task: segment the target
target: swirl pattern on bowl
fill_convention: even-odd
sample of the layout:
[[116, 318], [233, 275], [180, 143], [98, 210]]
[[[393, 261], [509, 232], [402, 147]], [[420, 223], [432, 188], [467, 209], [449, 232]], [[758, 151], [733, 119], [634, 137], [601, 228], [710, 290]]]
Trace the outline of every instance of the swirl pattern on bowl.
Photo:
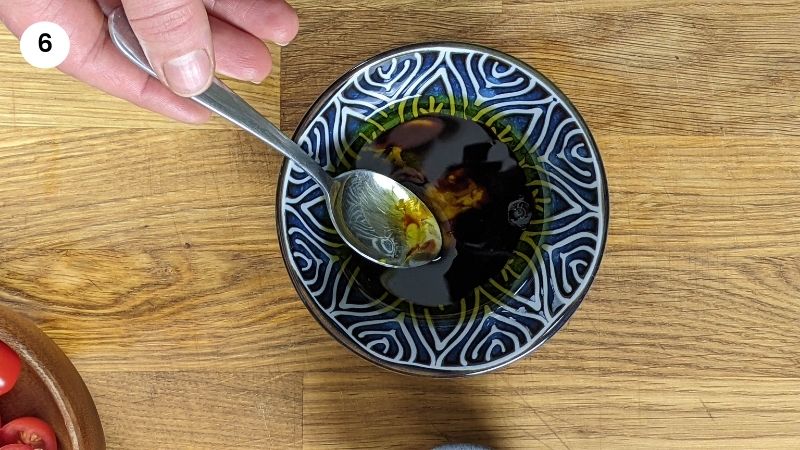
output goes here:
[[540, 230], [523, 232], [522, 241], [529, 251], [517, 252], [524, 265], [507, 266], [499, 281], [492, 280], [493, 289], [477, 288], [473, 299], [462, 299], [458, 314], [444, 321], [424, 308], [367, 296], [355, 282], [354, 259], [332, 228], [322, 193], [306, 173], [288, 161], [279, 181], [278, 214], [281, 247], [293, 280], [308, 308], [328, 331], [355, 352], [380, 365], [403, 372], [442, 375], [479, 373], [498, 368], [529, 353], [559, 329], [574, 312], [592, 282], [604, 248], [608, 217], [607, 191], [602, 164], [587, 127], [565, 96], [539, 73], [511, 57], [489, 49], [461, 44], [433, 44], [403, 48], [380, 55], [346, 74], [320, 98], [299, 127], [295, 139], [331, 173], [342, 169], [354, 155], [354, 141], [370, 141], [383, 127], [380, 120], [390, 110], [402, 118], [434, 113], [458, 115], [486, 124], [519, 155], [527, 169], [539, 172], [530, 184], [540, 216], [534, 221]]

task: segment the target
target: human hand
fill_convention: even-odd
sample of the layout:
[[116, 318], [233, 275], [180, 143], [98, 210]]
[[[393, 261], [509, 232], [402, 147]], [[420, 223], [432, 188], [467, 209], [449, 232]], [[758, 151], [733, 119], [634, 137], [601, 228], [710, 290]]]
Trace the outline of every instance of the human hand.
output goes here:
[[[270, 73], [271, 58], [262, 40], [271, 41], [284, 46], [296, 36], [299, 21], [294, 10], [283, 0], [1, 0], [0, 5], [0, 20], [18, 37], [33, 23], [47, 21], [59, 24], [70, 37], [71, 50], [67, 58], [58, 68], [63, 72], [115, 96], [150, 110], [184, 122], [201, 123], [210, 118], [210, 112], [187, 98], [203, 91], [210, 85], [214, 71], [238, 79], [259, 83]], [[129, 20], [161, 82], [150, 77], [120, 54], [109, 38], [105, 16], [120, 5], [124, 6]]]

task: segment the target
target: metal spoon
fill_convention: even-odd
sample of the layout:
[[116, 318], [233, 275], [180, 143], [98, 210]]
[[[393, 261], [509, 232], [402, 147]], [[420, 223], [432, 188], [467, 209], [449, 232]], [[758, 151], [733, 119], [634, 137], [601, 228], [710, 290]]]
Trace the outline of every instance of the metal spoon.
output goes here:
[[[219, 80], [215, 78], [208, 90], [192, 99], [240, 127], [292, 160], [308, 173], [321, 186], [335, 228], [347, 244], [364, 257], [382, 266], [400, 268], [421, 266], [438, 257], [442, 244], [442, 235], [435, 217], [425, 204], [412, 192], [389, 177], [366, 170], [351, 170], [333, 178], [299, 146]], [[156, 77], [134, 33], [122, 8], [118, 8], [108, 17], [109, 31], [113, 42], [126, 57], [152, 76]]]

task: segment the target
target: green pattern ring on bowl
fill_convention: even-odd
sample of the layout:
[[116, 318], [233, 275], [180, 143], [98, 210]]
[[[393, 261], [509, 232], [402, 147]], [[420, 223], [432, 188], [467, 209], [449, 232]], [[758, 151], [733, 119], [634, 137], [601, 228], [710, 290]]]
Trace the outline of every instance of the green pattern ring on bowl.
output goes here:
[[321, 192], [312, 180], [291, 162], [284, 163], [279, 183], [278, 214], [279, 243], [291, 277], [304, 303], [324, 328], [351, 350], [382, 367], [404, 373], [439, 376], [457, 376], [489, 372], [525, 356], [551, 337], [572, 316], [594, 280], [605, 245], [609, 212], [607, 187], [601, 159], [587, 126], [564, 94], [538, 72], [512, 57], [487, 48], [457, 43], [433, 43], [403, 47], [374, 57], [344, 75], [316, 101], [298, 128], [294, 139], [331, 173], [351, 169], [359, 148], [399, 122], [434, 113], [471, 119], [488, 127], [508, 145], [524, 170], [537, 215], [522, 234], [518, 247], [501, 272], [453, 306], [444, 308], [415, 305], [390, 295], [364, 291], [358, 277], [358, 266], [365, 263], [350, 252], [333, 230]]

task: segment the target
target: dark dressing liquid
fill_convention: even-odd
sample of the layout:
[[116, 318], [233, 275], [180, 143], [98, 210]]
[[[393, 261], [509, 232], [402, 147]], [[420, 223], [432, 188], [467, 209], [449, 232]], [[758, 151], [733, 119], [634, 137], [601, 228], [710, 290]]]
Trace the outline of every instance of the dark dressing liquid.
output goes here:
[[391, 269], [363, 261], [357, 279], [361, 287], [378, 295], [384, 289], [397, 297], [419, 305], [444, 307], [459, 303], [460, 299], [473, 295], [475, 288], [498, 275], [512, 256], [522, 233], [532, 218], [533, 204], [525, 173], [506, 144], [500, 141], [489, 128], [473, 121], [445, 115], [432, 115], [417, 118], [398, 125], [384, 132], [359, 150], [356, 167], [375, 171], [395, 179], [418, 195], [436, 215], [443, 234], [443, 247], [440, 257], [427, 265], [410, 269]]
[[532, 219], [533, 203], [524, 171], [506, 144], [500, 141], [488, 127], [470, 120], [444, 115], [431, 115], [410, 120], [386, 131], [360, 149], [356, 163], [356, 168], [372, 170], [397, 180], [420, 197], [436, 215], [442, 230], [444, 243], [440, 257], [430, 264], [410, 269], [391, 269], [363, 261], [357, 279], [361, 287], [380, 295], [376, 288], [382, 287], [393, 295], [418, 305], [444, 307], [456, 304], [463, 298], [473, 295], [476, 288], [499, 274], [513, 254], [522, 233]]

